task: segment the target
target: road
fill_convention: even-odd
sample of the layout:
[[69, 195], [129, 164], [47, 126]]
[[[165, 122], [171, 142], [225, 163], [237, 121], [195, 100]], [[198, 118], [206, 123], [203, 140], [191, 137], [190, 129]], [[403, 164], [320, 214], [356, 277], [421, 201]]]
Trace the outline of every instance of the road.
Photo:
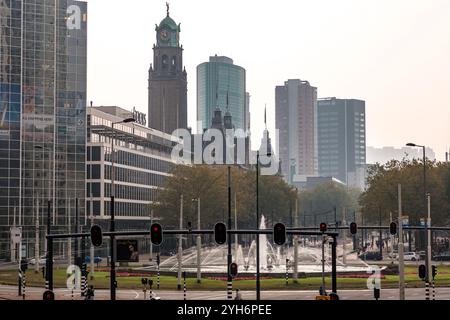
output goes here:
[[[263, 300], [314, 300], [318, 291], [262, 291], [261, 296]], [[214, 291], [187, 291], [187, 300], [222, 300], [226, 299], [226, 292]], [[341, 300], [373, 300], [373, 291], [369, 290], [340, 290], [339, 293]], [[143, 291], [127, 290], [117, 290], [117, 300], [143, 300], [144, 296]], [[0, 286], [0, 300], [21, 300], [22, 298], [17, 296], [17, 287], [13, 286]], [[157, 295], [163, 300], [183, 300], [183, 291], [157, 291]], [[406, 300], [425, 300], [425, 289], [421, 288], [406, 289]], [[26, 300], [41, 300], [44, 289], [40, 288], [26, 288]], [[398, 289], [386, 289], [381, 291], [381, 300], [398, 300], [399, 296]], [[66, 289], [55, 289], [56, 300], [72, 300], [72, 292]], [[436, 288], [436, 300], [450, 300], [450, 288]], [[98, 300], [109, 300], [109, 290], [95, 290], [95, 298]], [[255, 300], [255, 291], [242, 291], [243, 300]], [[73, 300], [81, 300], [80, 293], [75, 291]]]

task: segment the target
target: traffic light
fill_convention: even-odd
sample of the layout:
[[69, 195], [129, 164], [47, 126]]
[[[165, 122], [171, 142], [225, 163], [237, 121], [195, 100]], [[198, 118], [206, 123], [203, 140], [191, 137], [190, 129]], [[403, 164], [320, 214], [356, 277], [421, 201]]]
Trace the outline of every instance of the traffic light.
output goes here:
[[437, 275], [438, 273], [437, 266], [433, 265], [432, 268], [432, 274], [433, 280]]
[[238, 265], [236, 263], [232, 263], [230, 266], [230, 273], [233, 278], [235, 278], [238, 274]]
[[392, 235], [396, 235], [397, 231], [397, 224], [394, 222], [393, 221], [390, 225], [390, 234]]
[[226, 227], [224, 223], [217, 223], [214, 228], [214, 232], [215, 242], [220, 245], [225, 244], [227, 237], [227, 231]]
[[426, 266], [424, 265], [420, 265], [419, 268], [419, 278], [424, 279], [426, 278], [426, 271], [427, 273]]
[[100, 247], [102, 244], [103, 240], [103, 236], [101, 227], [97, 225], [94, 225], [91, 227], [90, 234], [91, 241], [94, 247]]
[[323, 234], [324, 233], [327, 231], [327, 224], [325, 223], [321, 223], [320, 226], [320, 230]]
[[53, 301], [55, 300], [55, 296], [53, 292], [53, 291], [48, 290], [43, 293], [43, 300], [46, 301]]
[[274, 227], [274, 234], [273, 232], [274, 243], [280, 246], [284, 245], [286, 242], [286, 227], [281, 223], [277, 223]]
[[163, 232], [162, 227], [160, 224], [156, 223], [151, 226], [151, 241], [153, 245], [160, 246], [163, 241]]
[[357, 234], [357, 224], [354, 222], [353, 221], [350, 225], [350, 233], [353, 235]]
[[27, 260], [23, 259], [22, 259], [20, 264], [20, 268], [22, 272], [26, 272], [28, 268], [28, 264]]
[[148, 283], [148, 279], [146, 278], [141, 278], [141, 281], [142, 285], [146, 286]]

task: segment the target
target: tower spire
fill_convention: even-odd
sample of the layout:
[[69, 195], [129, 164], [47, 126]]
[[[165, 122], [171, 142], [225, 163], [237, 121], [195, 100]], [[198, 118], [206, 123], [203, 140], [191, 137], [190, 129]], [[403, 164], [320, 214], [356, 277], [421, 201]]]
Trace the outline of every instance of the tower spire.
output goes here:
[[265, 104], [265, 109], [264, 118], [265, 128], [267, 131], [267, 104]]
[[169, 2], [166, 2], [167, 12], [167, 16], [169, 16], [170, 6]]

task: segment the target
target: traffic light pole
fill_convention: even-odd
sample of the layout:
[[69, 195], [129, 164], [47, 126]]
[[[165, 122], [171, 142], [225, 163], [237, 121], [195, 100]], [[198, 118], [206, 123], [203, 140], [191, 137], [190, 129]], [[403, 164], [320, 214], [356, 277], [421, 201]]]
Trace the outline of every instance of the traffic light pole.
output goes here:
[[[232, 258], [231, 247], [232, 243], [231, 239], [231, 235], [228, 235], [227, 240], [227, 247], [228, 252], [227, 257], [227, 298], [228, 300], [232, 300], [232, 281], [231, 270]], [[227, 168], [228, 174], [228, 230], [231, 230], [232, 226], [231, 215], [231, 167], [229, 164]]]
[[[46, 272], [46, 289], [51, 290], [53, 290], [52, 286], [52, 279], [53, 273], [52, 275], [53, 251], [53, 243], [50, 238], [47, 238], [47, 251]], [[47, 202], [47, 235], [51, 235], [51, 201], [50, 198]]]
[[[261, 298], [260, 293], [260, 238], [258, 233], [256, 236], [256, 299], [258, 302]], [[256, 172], [256, 230], [260, 230], [259, 221], [259, 161], [260, 156], [259, 151], [257, 151]]]
[[333, 240], [332, 245], [332, 290], [333, 293], [337, 294], [337, 255], [336, 251], [337, 243], [337, 238], [335, 234], [333, 237], [332, 235]]

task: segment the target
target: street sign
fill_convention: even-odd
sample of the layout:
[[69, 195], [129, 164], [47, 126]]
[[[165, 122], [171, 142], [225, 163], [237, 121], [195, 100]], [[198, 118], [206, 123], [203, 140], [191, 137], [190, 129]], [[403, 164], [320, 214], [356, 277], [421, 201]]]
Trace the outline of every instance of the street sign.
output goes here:
[[22, 228], [18, 227], [12, 227], [11, 230], [11, 240], [13, 244], [17, 244], [21, 242], [22, 234]]

